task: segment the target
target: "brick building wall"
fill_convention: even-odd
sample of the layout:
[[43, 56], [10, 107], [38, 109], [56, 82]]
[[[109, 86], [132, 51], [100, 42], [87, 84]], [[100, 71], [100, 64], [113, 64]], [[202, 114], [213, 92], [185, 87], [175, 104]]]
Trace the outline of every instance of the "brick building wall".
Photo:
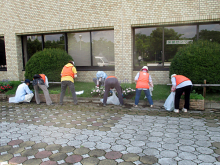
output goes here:
[[[0, 36], [4, 36], [7, 65], [7, 72], [4, 71], [0, 71], [1, 79], [20, 80], [24, 79], [22, 68], [23, 68], [21, 40], [21, 35], [29, 34], [78, 31], [83, 31], [100, 29], [102, 30], [111, 28], [114, 29], [114, 37], [115, 71], [110, 73], [118, 77], [120, 81], [125, 81], [132, 82], [136, 73], [133, 69], [133, 40], [132, 27], [156, 25], [190, 23], [203, 22], [220, 21], [220, 0], [214, 0], [147, 0], [95, 0], [97, 1], [89, 0], [72, 1], [64, 0], [50, 0], [44, 1], [28, 0], [22, 1], [24, 0], [0, 0], [0, 8], [2, 9], [0, 13], [1, 22], [0, 27]], [[153, 71], [152, 75], [154, 83], [157, 84], [165, 83], [169, 82], [169, 75], [168, 71]], [[79, 80], [88, 81], [95, 75], [94, 72], [79, 72]]]

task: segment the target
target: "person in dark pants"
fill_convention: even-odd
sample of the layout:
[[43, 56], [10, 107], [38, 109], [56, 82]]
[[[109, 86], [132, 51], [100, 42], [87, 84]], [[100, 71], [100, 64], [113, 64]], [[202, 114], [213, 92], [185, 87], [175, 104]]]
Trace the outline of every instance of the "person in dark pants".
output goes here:
[[172, 92], [176, 91], [175, 96], [175, 107], [174, 111], [175, 113], [179, 113], [179, 104], [181, 96], [183, 93], [184, 91], [185, 93], [185, 101], [184, 108], [181, 110], [186, 113], [189, 108], [190, 97], [190, 93], [192, 88], [192, 83], [190, 79], [182, 75], [178, 75], [174, 74], [172, 76], [171, 74], [171, 79], [172, 85], [171, 92]]
[[78, 77], [77, 76], [77, 72], [75, 66], [74, 68], [74, 63], [73, 61], [69, 61], [68, 64], [65, 65], [62, 70], [61, 75], [61, 92], [60, 101], [60, 105], [63, 105], [63, 100], [67, 86], [69, 86], [70, 89], [72, 94], [73, 100], [75, 105], [79, 104], [78, 103], [75, 91], [74, 81], [74, 78]]
[[103, 106], [107, 106], [106, 105], [108, 94], [110, 90], [110, 89], [115, 88], [118, 94], [120, 105], [121, 106], [125, 105], [124, 104], [122, 94], [122, 89], [119, 83], [117, 78], [114, 76], [108, 76], [105, 81], [105, 91], [103, 101]]
[[50, 98], [48, 89], [46, 89], [50, 86], [48, 84], [48, 80], [46, 76], [47, 75], [41, 74], [35, 74], [33, 78], [33, 84], [32, 82], [35, 92], [35, 99], [37, 104], [40, 104], [39, 89], [40, 88], [41, 88], [44, 94], [47, 106], [48, 105], [55, 105], [52, 102], [51, 98]]

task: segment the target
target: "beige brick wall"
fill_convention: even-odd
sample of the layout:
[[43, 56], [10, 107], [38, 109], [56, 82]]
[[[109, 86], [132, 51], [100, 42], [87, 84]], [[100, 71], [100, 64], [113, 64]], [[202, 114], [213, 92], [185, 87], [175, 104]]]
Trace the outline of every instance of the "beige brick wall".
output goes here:
[[[203, 22], [220, 21], [220, 0], [144, 0], [81, 0], [77, 1], [63, 0], [47, 0], [43, 1], [35, 0], [0, 0], [0, 8], [2, 9], [0, 13], [1, 22], [0, 27], [0, 35], [4, 35], [7, 60], [7, 73], [0, 71], [1, 79], [19, 80], [23, 80], [24, 78], [22, 70], [22, 56], [21, 39], [20, 35], [25, 34], [47, 33], [77, 31], [84, 31], [98, 29], [114, 29], [115, 55], [115, 72], [109, 72], [114, 74], [122, 81], [132, 82], [134, 78], [133, 65], [133, 58], [132, 27], [142, 26], [157, 25]], [[154, 82], [158, 84], [165, 83], [165, 84], [169, 81], [168, 72], [157, 71], [151, 72]], [[95, 72], [79, 72], [79, 79], [83, 81], [88, 81]]]

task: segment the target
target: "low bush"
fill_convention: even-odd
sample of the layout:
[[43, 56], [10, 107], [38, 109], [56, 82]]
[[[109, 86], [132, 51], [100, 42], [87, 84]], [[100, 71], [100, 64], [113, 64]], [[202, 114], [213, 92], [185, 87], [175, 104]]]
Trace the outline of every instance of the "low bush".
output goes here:
[[68, 61], [73, 60], [71, 56], [66, 53], [66, 51], [59, 49], [54, 49], [45, 49], [42, 51], [36, 52], [30, 59], [25, 67], [25, 78], [32, 80], [34, 75], [37, 74], [44, 74], [48, 77], [48, 81], [55, 82], [59, 82], [61, 77], [60, 74], [64, 65], [68, 63]]
[[[171, 64], [170, 69], [170, 75], [175, 74], [183, 75], [187, 77], [191, 80], [193, 84], [203, 84], [205, 79], [208, 85], [209, 84], [220, 84], [220, 44], [218, 43], [207, 41], [197, 41], [193, 43], [188, 45], [187, 45], [179, 50], [174, 57]], [[209, 89], [213, 92], [215, 92], [220, 91], [220, 87], [210, 87]], [[200, 87], [196, 88], [197, 91], [203, 89]]]
[[[190, 99], [200, 100], [204, 100], [204, 97], [200, 94], [196, 93], [196, 92], [194, 89], [190, 94]], [[181, 99], [185, 99], [184, 98], [185, 95], [182, 95], [181, 98]]]
[[4, 93], [12, 89], [12, 83], [11, 82], [7, 80], [4, 80], [0, 82], [0, 93]]

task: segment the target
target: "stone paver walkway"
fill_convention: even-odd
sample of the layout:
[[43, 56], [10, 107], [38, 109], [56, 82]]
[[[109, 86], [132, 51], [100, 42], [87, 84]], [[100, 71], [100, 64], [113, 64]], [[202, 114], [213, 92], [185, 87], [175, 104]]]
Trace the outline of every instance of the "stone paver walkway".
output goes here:
[[197, 165], [195, 164], [207, 165], [211, 164], [220, 165], [220, 114], [218, 110], [200, 111], [190, 111], [187, 113], [176, 114], [172, 112], [167, 112], [159, 107], [151, 109], [148, 107], [133, 108], [129, 105], [124, 108], [117, 106], [112, 106], [102, 107], [97, 104], [87, 103], [80, 104], [76, 106], [69, 104], [62, 106], [57, 105], [53, 106], [46, 106], [45, 104], [37, 105], [33, 103], [29, 104], [9, 104], [6, 102], [0, 102], [0, 161], [1, 165], [5, 164], [42, 165], [64, 164], [85, 165], [132, 165], [147, 164], [164, 165], [168, 164], [189, 165]]

